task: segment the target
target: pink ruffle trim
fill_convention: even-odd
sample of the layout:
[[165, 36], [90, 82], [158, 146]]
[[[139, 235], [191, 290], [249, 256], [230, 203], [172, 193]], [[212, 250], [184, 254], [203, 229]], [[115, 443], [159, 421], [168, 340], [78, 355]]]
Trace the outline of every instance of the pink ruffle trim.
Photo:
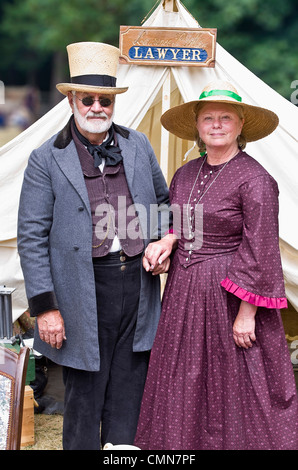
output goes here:
[[229, 292], [233, 294], [243, 300], [254, 305], [261, 307], [280, 309], [287, 308], [287, 298], [278, 298], [266, 297], [252, 293], [243, 288], [240, 287], [228, 278], [226, 278], [221, 282], [221, 286], [225, 288]]

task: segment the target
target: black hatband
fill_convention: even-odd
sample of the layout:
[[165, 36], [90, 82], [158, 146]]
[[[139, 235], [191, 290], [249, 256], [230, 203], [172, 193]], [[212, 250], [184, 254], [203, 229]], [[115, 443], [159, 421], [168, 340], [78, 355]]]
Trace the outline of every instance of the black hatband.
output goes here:
[[92, 86], [111, 87], [116, 87], [116, 77], [111, 76], [107, 75], [100, 75], [93, 74], [89, 75], [83, 75], [72, 77], [71, 78], [71, 83], [76, 84], [88, 85]]

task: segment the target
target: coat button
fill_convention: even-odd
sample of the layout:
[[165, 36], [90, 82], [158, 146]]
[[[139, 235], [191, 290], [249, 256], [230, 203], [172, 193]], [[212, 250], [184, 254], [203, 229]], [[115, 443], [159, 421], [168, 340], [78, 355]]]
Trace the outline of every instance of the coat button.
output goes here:
[[123, 262], [127, 259], [126, 258], [125, 256], [120, 256], [120, 261]]
[[76, 245], [73, 247], [75, 251], [78, 251], [79, 250], [79, 246]]
[[83, 206], [79, 206], [78, 209], [80, 212], [84, 210], [84, 207]]
[[123, 271], [127, 268], [125, 267], [127, 266], [123, 265], [120, 267], [121, 271]]

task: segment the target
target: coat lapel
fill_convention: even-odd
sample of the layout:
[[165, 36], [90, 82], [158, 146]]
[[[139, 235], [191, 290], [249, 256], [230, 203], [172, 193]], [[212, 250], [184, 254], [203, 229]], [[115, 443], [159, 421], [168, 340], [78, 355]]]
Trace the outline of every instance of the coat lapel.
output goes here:
[[90, 214], [91, 212], [88, 195], [87, 189], [85, 183], [83, 174], [79, 158], [74, 141], [72, 140], [67, 147], [61, 149], [54, 147], [53, 150], [53, 155], [55, 159], [61, 170], [75, 189], [79, 194]]
[[135, 166], [136, 150], [136, 146], [135, 142], [124, 137], [118, 134], [117, 136], [119, 143], [119, 147], [121, 148], [125, 173], [128, 185], [132, 195], [133, 196], [132, 190], [133, 186], [133, 182]]

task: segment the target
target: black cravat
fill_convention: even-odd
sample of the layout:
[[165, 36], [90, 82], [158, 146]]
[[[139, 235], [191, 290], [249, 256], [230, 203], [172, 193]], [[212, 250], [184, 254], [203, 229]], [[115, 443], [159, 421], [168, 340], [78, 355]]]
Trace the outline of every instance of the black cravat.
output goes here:
[[110, 129], [108, 139], [99, 145], [94, 145], [89, 142], [79, 131], [74, 120], [74, 128], [77, 136], [80, 140], [87, 148], [87, 149], [94, 159], [94, 166], [97, 167], [102, 163], [102, 158], [105, 158], [105, 165], [109, 166], [113, 166], [118, 164], [122, 159], [121, 150], [118, 146], [111, 144], [114, 140], [114, 130], [112, 125]]

